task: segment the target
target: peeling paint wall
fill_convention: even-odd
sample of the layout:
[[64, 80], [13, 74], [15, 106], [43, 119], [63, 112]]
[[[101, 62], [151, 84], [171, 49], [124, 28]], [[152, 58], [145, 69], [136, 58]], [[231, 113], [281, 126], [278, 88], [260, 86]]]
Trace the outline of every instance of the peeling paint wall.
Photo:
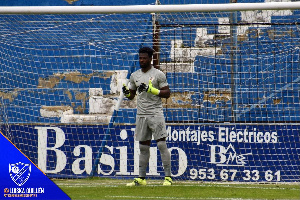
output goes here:
[[172, 94], [171, 92], [170, 100], [167, 101], [167, 106], [173, 108], [196, 108], [196, 106], [194, 105], [192, 105], [192, 98], [191, 98], [194, 93], [195, 92], [173, 92]]
[[210, 90], [212, 91], [208, 91], [204, 92], [204, 96], [203, 100], [204, 102], [207, 101], [211, 103], [211, 104], [215, 104], [217, 101], [221, 101], [227, 103], [225, 102], [231, 101], [232, 98], [231, 91], [221, 90]]
[[63, 80], [68, 81], [79, 84], [80, 83], [85, 82], [89, 82], [91, 78], [91, 77], [96, 76], [100, 78], [107, 79], [112, 77], [112, 74], [113, 76], [115, 72], [113, 71], [109, 71], [97, 72], [89, 74], [83, 74], [79, 72], [75, 71], [73, 72], [57, 73], [52, 75], [48, 77], [43, 78], [39, 78], [38, 83], [38, 88], [53, 88], [59, 83]]
[[15, 90], [11, 92], [4, 92], [0, 91], [0, 97], [4, 99], [8, 99], [11, 103], [18, 95], [18, 91], [20, 90]]

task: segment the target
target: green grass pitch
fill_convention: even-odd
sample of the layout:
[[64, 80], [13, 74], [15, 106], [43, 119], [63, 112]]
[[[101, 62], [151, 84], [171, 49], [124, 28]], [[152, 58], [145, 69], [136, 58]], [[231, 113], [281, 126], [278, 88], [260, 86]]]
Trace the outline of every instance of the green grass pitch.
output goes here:
[[251, 183], [222, 182], [214, 183], [190, 181], [175, 181], [172, 186], [162, 186], [162, 181], [156, 180], [147, 180], [147, 186], [131, 187], [127, 187], [126, 184], [132, 180], [115, 179], [91, 178], [93, 179], [58, 179], [52, 180], [73, 200], [83, 200], [87, 199], [92, 200], [92, 199], [107, 200], [105, 199], [116, 200], [138, 199], [153, 200], [163, 199], [168, 200], [194, 200], [198, 199], [200, 200], [204, 199], [213, 200], [215, 199], [222, 200], [260, 199], [300, 199], [300, 183], [271, 183], [267, 184]]

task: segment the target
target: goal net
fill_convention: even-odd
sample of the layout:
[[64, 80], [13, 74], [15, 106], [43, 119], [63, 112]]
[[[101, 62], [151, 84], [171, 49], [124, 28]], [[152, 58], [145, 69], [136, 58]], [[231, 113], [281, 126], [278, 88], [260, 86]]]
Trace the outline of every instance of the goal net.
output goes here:
[[[244, 4], [233, 4], [173, 5], [173, 10], [162, 1], [161, 5], [141, 6], [127, 6], [123, 11], [113, 10], [121, 7], [112, 7], [108, 11], [99, 7], [70, 7], [73, 11], [47, 7], [39, 8], [6, 8], [1, 9], [0, 28], [0, 52], [1, 82], [0, 95], [1, 131], [29, 158], [49, 177], [62, 178], [82, 178], [92, 176], [116, 178], [132, 178], [138, 176], [138, 143], [134, 141], [136, 106], [136, 100], [130, 101], [122, 97], [121, 88], [132, 72], [139, 69], [138, 56], [138, 49], [143, 46], [151, 46], [155, 51], [153, 65], [165, 73], [171, 90], [171, 97], [163, 101], [168, 135], [167, 144], [172, 157], [172, 175], [175, 180], [262, 182], [298, 182], [300, 177], [300, 142], [299, 138], [300, 124], [300, 64], [300, 35], [299, 31], [300, 9], [299, 2]], [[151, 153], [147, 178], [152, 179], [159, 179], [164, 176], [160, 155], [154, 140], [151, 145]], [[180, 11], [176, 8], [185, 6], [187, 10]], [[220, 11], [212, 10], [219, 6]]]

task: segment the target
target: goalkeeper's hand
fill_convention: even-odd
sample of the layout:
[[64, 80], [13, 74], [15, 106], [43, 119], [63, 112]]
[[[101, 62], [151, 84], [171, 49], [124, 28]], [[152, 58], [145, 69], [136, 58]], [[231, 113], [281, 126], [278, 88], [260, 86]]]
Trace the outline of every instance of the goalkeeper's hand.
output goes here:
[[141, 93], [144, 91], [147, 91], [148, 90], [148, 86], [144, 83], [141, 83], [139, 87], [138, 88], [138, 92]]
[[144, 83], [143, 83], [139, 86], [138, 91], [140, 93], [144, 91], [145, 91], [154, 95], [159, 95], [160, 91], [161, 90], [156, 89], [158, 88], [153, 87], [152, 82], [153, 81], [149, 80], [149, 84], [148, 86]]
[[129, 98], [131, 94], [130, 91], [124, 83], [122, 89], [122, 90], [124, 94], [127, 98]]

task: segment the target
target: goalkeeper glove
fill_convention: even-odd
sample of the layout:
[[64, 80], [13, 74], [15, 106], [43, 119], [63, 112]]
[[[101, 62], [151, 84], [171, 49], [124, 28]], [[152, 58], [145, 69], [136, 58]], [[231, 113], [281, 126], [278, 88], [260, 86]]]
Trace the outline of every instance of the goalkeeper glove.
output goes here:
[[122, 89], [122, 90], [125, 96], [128, 98], [130, 97], [130, 92], [126, 85], [124, 83]]
[[154, 95], [159, 95], [160, 91], [161, 90], [156, 89], [158, 88], [153, 87], [152, 82], [153, 81], [149, 80], [149, 84], [148, 86], [144, 83], [143, 83], [139, 86], [138, 91], [140, 93], [144, 91], [149, 92], [147, 93], [152, 93]]
[[138, 88], [138, 92], [141, 93], [144, 91], [147, 91], [148, 90], [148, 86], [144, 83], [141, 83], [139, 87]]

